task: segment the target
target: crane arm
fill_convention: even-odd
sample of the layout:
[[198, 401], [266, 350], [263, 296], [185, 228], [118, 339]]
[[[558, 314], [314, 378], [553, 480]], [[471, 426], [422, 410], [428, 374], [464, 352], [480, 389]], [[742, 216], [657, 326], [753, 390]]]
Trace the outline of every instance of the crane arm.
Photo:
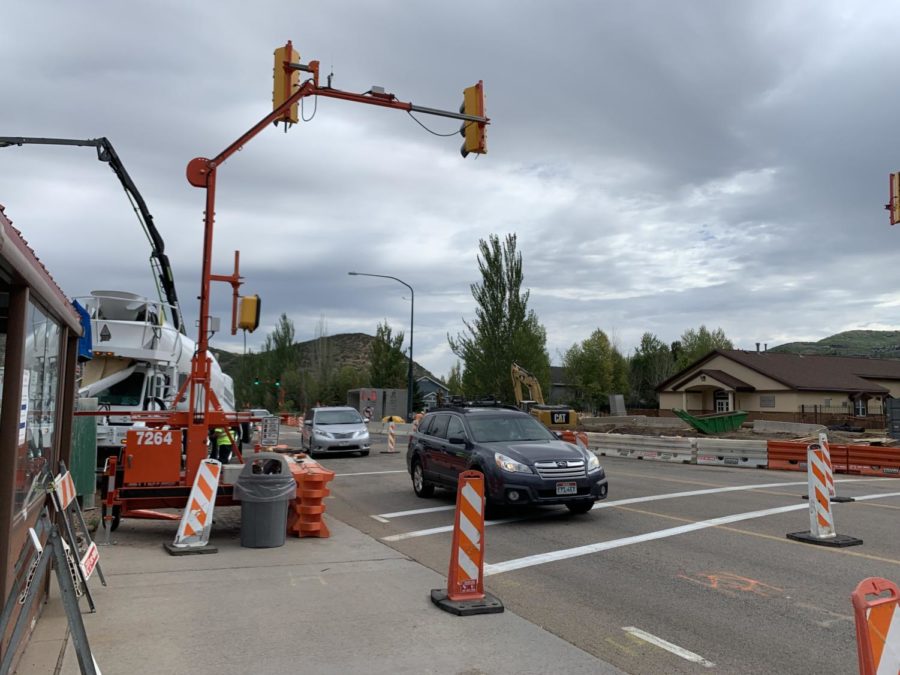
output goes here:
[[170, 262], [165, 252], [165, 243], [155, 225], [146, 203], [131, 178], [109, 140], [104, 137], [92, 139], [73, 139], [22, 137], [0, 137], [0, 147], [19, 146], [27, 144], [85, 146], [96, 147], [98, 160], [107, 163], [116, 175], [131, 202], [151, 245], [151, 257], [154, 261], [153, 266], [166, 301], [172, 308], [172, 323], [181, 333], [186, 332], [174, 281], [174, 277]]

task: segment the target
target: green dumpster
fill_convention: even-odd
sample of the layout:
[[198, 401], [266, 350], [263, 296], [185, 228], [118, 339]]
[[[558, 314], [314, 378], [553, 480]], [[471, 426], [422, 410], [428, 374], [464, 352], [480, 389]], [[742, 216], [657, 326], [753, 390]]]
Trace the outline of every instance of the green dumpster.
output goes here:
[[729, 432], [739, 429], [749, 413], [742, 411], [736, 411], [696, 416], [689, 414], [685, 410], [677, 408], [673, 410], [674, 414], [691, 425], [698, 431], [705, 434], [711, 434]]
[[[76, 494], [82, 498], [82, 506], [87, 509], [95, 507], [97, 448], [97, 417], [91, 416], [74, 416], [73, 426], [70, 464], [69, 468], [76, 488]], [[86, 410], [96, 411], [98, 407], [98, 402], [96, 398], [76, 399], [76, 410], [82, 411]]]

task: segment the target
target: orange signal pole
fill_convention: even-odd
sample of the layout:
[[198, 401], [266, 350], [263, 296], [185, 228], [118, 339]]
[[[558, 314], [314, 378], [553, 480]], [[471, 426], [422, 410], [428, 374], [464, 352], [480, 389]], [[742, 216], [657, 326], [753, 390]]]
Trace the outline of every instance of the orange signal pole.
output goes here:
[[[490, 123], [488, 118], [423, 107], [400, 101], [393, 94], [377, 92], [358, 94], [319, 85], [319, 61], [311, 61], [309, 65], [295, 64], [286, 61], [282, 63], [286, 75], [295, 70], [311, 73], [313, 78], [304, 81], [296, 91], [213, 159], [198, 157], [188, 163], [186, 171], [187, 180], [194, 187], [206, 189], [203, 256], [201, 278], [198, 348], [192, 359], [186, 465], [186, 481], [191, 484], [202, 460], [206, 458], [206, 442], [208, 430], [208, 414], [211, 410], [222, 411], [221, 407], [210, 385], [210, 361], [208, 356], [210, 285], [211, 281], [225, 281], [232, 284], [234, 291], [232, 325], [234, 326], [236, 312], [237, 290], [241, 282], [238, 273], [238, 255], [236, 251], [234, 275], [212, 275], [211, 268], [215, 206], [216, 171], [231, 155], [238, 151], [271, 123], [284, 119], [294, 103], [307, 96], [315, 95], [407, 111], [443, 116], [481, 124]], [[202, 407], [197, 406], [202, 393]], [[287, 54], [291, 52], [289, 41]]]

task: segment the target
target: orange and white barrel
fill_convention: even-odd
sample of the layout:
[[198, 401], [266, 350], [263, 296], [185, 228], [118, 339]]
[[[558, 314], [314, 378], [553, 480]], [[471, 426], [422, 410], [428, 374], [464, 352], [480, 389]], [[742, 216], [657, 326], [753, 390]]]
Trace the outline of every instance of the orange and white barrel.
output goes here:
[[391, 421], [388, 428], [388, 452], [396, 452], [396, 427], [395, 422]]

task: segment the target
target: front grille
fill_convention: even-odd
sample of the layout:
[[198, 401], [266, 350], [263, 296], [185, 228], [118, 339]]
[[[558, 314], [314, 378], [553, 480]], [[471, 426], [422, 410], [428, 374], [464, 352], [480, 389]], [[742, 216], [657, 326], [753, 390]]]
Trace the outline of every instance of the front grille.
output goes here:
[[348, 433], [334, 433], [333, 435], [335, 439], [349, 439], [354, 437], [355, 432], [350, 432]]
[[561, 460], [559, 461], [541, 461], [534, 464], [536, 470], [541, 478], [554, 480], [575, 479], [586, 477], [585, 464], [583, 460]]

